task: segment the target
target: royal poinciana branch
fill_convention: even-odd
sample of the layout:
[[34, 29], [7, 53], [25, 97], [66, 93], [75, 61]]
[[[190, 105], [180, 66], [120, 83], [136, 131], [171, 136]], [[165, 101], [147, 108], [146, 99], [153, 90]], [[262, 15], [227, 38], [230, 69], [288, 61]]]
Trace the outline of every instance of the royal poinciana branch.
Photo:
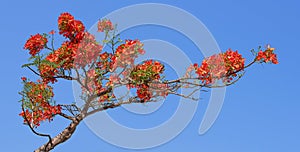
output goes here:
[[[52, 31], [47, 34], [37, 34], [30, 37], [24, 45], [24, 49], [29, 50], [30, 57], [29, 59], [30, 63], [23, 65], [39, 77], [36, 81], [31, 81], [25, 77], [21, 77], [25, 88], [19, 93], [22, 95], [22, 111], [20, 114], [24, 119], [24, 123], [29, 126], [30, 130], [35, 134], [39, 136], [48, 138], [48, 142], [36, 149], [35, 151], [50, 151], [58, 145], [68, 140], [72, 136], [80, 122], [90, 115], [126, 104], [135, 104], [152, 102], [156, 102], [167, 97], [169, 95], [174, 95], [189, 99], [196, 101], [200, 100], [192, 95], [199, 91], [208, 91], [204, 88], [215, 88], [228, 86], [234, 84], [243, 76], [246, 69], [255, 63], [278, 63], [274, 49], [267, 45], [263, 51], [260, 47], [257, 52], [253, 51], [254, 55], [254, 59], [249, 64], [245, 65], [245, 59], [236, 51], [229, 49], [227, 51], [205, 58], [200, 64], [196, 63], [187, 68], [184, 76], [175, 80], [166, 80], [164, 73], [165, 67], [161, 62], [153, 60], [147, 60], [137, 64], [135, 62], [137, 58], [145, 53], [142, 43], [138, 40], [129, 40], [121, 41], [115, 25], [113, 25], [109, 19], [98, 20], [98, 31], [104, 34], [104, 40], [99, 43], [92, 34], [86, 31], [85, 27], [81, 21], [77, 20], [69, 13], [62, 13], [58, 19], [58, 34], [62, 35], [65, 39], [56, 50], [54, 40], [55, 31]], [[62, 103], [58, 103], [54, 102], [54, 98], [53, 87], [58, 80], [75, 81], [81, 88], [81, 100], [85, 103], [80, 107], [74, 104]], [[36, 129], [41, 123], [47, 120], [52, 121], [55, 116], [60, 116], [70, 121], [69, 125], [57, 135], [53, 137], [50, 135], [37, 132]], [[116, 97], [113, 92], [114, 89], [123, 86], [136, 90], [136, 94], [131, 97], [126, 96]], [[187, 94], [180, 94], [178, 90], [188, 88], [194, 90]], [[105, 50], [104, 45], [108, 46], [109, 50]]]

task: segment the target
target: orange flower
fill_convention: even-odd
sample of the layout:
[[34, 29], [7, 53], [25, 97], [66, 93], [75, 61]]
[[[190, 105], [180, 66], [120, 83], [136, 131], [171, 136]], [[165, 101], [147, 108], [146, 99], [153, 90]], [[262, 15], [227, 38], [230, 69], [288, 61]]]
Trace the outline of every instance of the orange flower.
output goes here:
[[114, 27], [112, 23], [109, 19], [102, 19], [104, 20], [99, 20], [98, 25], [98, 32], [109, 31], [114, 29]]
[[203, 83], [207, 84], [211, 84], [215, 82], [216, 80], [221, 79], [226, 80], [226, 81], [231, 78], [236, 76], [236, 72], [243, 70], [244, 66], [244, 63], [245, 59], [237, 52], [239, 51], [233, 51], [229, 48], [226, 52], [218, 54], [213, 55], [203, 60], [201, 66], [198, 66], [198, 64], [194, 64], [195, 73], [197, 74], [199, 78]]
[[277, 56], [274, 52], [275, 48], [271, 48], [269, 44], [268, 46], [267, 44], [266, 49], [265, 51], [260, 50], [257, 55], [256, 57], [256, 61], [259, 62], [269, 63], [270, 62], [274, 64], [278, 64], [278, 61]]
[[43, 49], [44, 49], [45, 46], [48, 41], [47, 38], [39, 34], [38, 34], [31, 36], [27, 41], [24, 46], [24, 49], [26, 49], [30, 51], [29, 53], [33, 56], [34, 56]]
[[48, 33], [52, 35], [56, 33], [54, 32], [56, 31], [52, 30]]

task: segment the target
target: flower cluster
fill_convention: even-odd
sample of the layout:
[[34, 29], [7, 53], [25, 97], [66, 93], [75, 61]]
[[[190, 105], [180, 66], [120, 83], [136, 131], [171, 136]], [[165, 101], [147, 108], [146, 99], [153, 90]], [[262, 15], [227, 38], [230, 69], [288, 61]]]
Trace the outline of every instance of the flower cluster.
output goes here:
[[53, 77], [58, 73], [58, 69], [54, 66], [46, 63], [41, 63], [38, 68], [39, 69], [40, 75], [42, 78], [44, 83], [46, 83], [53, 82], [51, 83], [57, 82], [57, 79]]
[[151, 81], [160, 79], [160, 74], [162, 74], [164, 70], [164, 65], [158, 61], [148, 60], [142, 63], [137, 65], [131, 72], [130, 74], [130, 78], [134, 81], [133, 83], [137, 84], [137, 85], [146, 83], [151, 82]]
[[24, 108], [25, 111], [24, 111], [18, 115], [22, 116], [24, 119], [24, 123], [30, 123], [30, 125], [35, 127], [39, 126], [41, 121], [47, 120], [51, 121], [53, 119], [54, 115], [61, 113], [61, 107], [59, 106], [51, 105], [52, 97], [54, 96], [52, 88], [44, 83], [39, 81], [36, 83], [31, 81], [27, 82], [26, 78], [22, 78], [22, 79], [24, 83], [24, 91], [22, 92], [23, 98], [22, 100]]
[[127, 66], [132, 67], [134, 63], [134, 61], [141, 53], [141, 55], [145, 53], [145, 51], [143, 48], [143, 44], [138, 40], [126, 40], [124, 44], [122, 44], [117, 48], [115, 53], [113, 57], [112, 56], [112, 61], [113, 65], [112, 69], [116, 69], [118, 67], [123, 68]]
[[99, 20], [98, 25], [98, 32], [100, 32], [114, 30], [114, 27], [112, 23], [109, 19], [102, 19], [104, 20]]
[[97, 57], [99, 57], [100, 52], [101, 52], [103, 47], [96, 41], [95, 36], [87, 32], [85, 32], [84, 36], [79, 45], [76, 54], [75, 63], [77, 66], [78, 67], [83, 67], [95, 61], [96, 61]]
[[58, 21], [58, 23], [59, 33], [68, 38], [72, 41], [80, 41], [83, 37], [83, 33], [85, 29], [85, 28], [82, 22], [78, 20], [75, 20], [73, 16], [71, 14], [67, 13], [63, 13], [59, 16]]
[[60, 68], [65, 70], [69, 70], [73, 68], [74, 66], [74, 59], [76, 55], [76, 52], [78, 48], [78, 44], [70, 42], [71, 41], [65, 41], [61, 46], [61, 47], [49, 54], [45, 59], [46, 62], [42, 62], [39, 66], [40, 75], [45, 83], [51, 82], [53, 83], [57, 81], [55, 78], [53, 78], [59, 71], [58, 69]]
[[163, 84], [158, 81], [161, 77], [160, 74], [162, 74], [164, 70], [164, 66], [161, 62], [150, 60], [148, 60], [134, 67], [129, 76], [132, 81], [132, 83], [128, 86], [132, 88], [137, 88], [137, 94], [140, 99], [144, 101], [146, 101], [150, 100], [153, 95], [155, 94], [159, 96], [165, 96], [167, 95], [166, 90], [167, 85]]
[[33, 56], [34, 56], [43, 49], [46, 45], [48, 41], [46, 37], [39, 34], [37, 34], [32, 36], [27, 40], [27, 41], [24, 46], [24, 49], [26, 49], [30, 51], [29, 53]]
[[142, 84], [143, 85], [139, 85], [137, 89], [137, 96], [144, 102], [149, 101], [152, 97], [153, 94], [150, 90], [148, 85]]
[[87, 71], [87, 76], [83, 81], [87, 82], [86, 83], [86, 88], [85, 86], [81, 86], [83, 95], [84, 94], [91, 95], [98, 95], [98, 102], [102, 102], [109, 101], [115, 98], [113, 92], [109, 91], [107, 91], [108, 87], [108, 85], [104, 86], [101, 84], [103, 84], [101, 75], [98, 71], [94, 69], [89, 69], [91, 70]]
[[229, 48], [226, 52], [218, 54], [213, 55], [203, 60], [201, 66], [197, 65], [199, 64], [194, 64], [193, 66], [195, 70], [195, 72], [198, 76], [201, 81], [206, 84], [211, 84], [215, 82], [217, 80], [221, 79], [225, 82], [230, 82], [236, 75], [237, 77], [236, 73], [244, 69], [244, 63], [245, 59], [237, 52], [239, 51], [233, 51]]
[[110, 70], [111, 68], [112, 70], [113, 62], [111, 62], [111, 60], [113, 56], [113, 55], [114, 54], [105, 52], [101, 54], [100, 53], [99, 60], [97, 63], [97, 68], [99, 71], [99, 73], [103, 73], [103, 74]]
[[168, 85], [160, 82], [158, 81], [154, 81], [151, 83], [147, 84], [143, 84], [136, 86], [137, 90], [136, 92], [138, 97], [139, 98], [144, 102], [148, 101], [155, 96], [156, 97], [160, 96], [161, 97], [166, 97], [168, 94]]
[[256, 60], [257, 61], [263, 63], [261, 62], [268, 63], [270, 62], [274, 64], [278, 64], [278, 62], [277, 56], [274, 52], [275, 48], [271, 48], [270, 45], [268, 45], [265, 51], [260, 50], [257, 55]]
[[58, 65], [62, 65], [58, 68], [63, 68], [67, 70], [73, 68], [74, 57], [75, 57], [78, 46], [77, 44], [72, 43], [69, 41], [65, 41], [61, 46], [61, 47], [56, 50], [52, 53], [47, 56], [46, 59], [47, 60]]
[[79, 21], [74, 19], [74, 17], [68, 13], [63, 13], [58, 17], [59, 33], [70, 39], [64, 42], [63, 42], [61, 46], [56, 50], [55, 50], [46, 57], [45, 60], [46, 61], [39, 65], [39, 70], [44, 82], [48, 83], [49, 82], [53, 83], [57, 81], [54, 77], [60, 70], [58, 69], [66, 70], [70, 70], [76, 66], [77, 68], [86, 66], [86, 65], [91, 63], [96, 60], [102, 50], [102, 46], [96, 42], [94, 35], [84, 31], [84, 25]]

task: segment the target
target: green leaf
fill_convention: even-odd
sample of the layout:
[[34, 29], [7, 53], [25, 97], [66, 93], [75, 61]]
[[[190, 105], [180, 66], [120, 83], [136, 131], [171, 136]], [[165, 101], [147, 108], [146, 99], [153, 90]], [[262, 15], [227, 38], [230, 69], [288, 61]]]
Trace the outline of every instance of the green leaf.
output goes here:
[[27, 60], [31, 61], [30, 60], [39, 58], [39, 56], [32, 56]]
[[47, 60], [43, 60], [40, 62], [51, 66], [55, 68], [59, 67], [59, 65], [55, 63], [51, 62]]
[[34, 63], [26, 63], [28, 64], [24, 64], [21, 66], [22, 68], [27, 67], [34, 65], [37, 65]]

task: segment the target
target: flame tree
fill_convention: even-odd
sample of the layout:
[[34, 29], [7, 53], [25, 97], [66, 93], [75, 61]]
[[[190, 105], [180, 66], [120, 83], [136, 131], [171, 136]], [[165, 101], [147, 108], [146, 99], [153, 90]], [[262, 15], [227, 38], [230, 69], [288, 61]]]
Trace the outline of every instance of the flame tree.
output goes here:
[[[88, 32], [82, 22], [75, 19], [70, 13], [62, 13], [58, 18], [58, 34], [64, 37], [64, 41], [59, 48], [54, 48], [54, 30], [48, 33], [32, 35], [25, 43], [24, 49], [30, 51], [29, 63], [21, 66], [28, 69], [38, 76], [37, 81], [32, 81], [25, 77], [21, 78], [24, 85], [23, 89], [20, 93], [22, 111], [19, 115], [24, 118], [24, 124], [28, 126], [33, 133], [39, 136], [48, 138], [48, 142], [36, 149], [35, 152], [44, 151], [49, 151], [53, 149], [58, 145], [68, 140], [72, 135], [81, 121], [92, 114], [112, 108], [118, 107], [124, 104], [155, 102], [160, 100], [169, 95], [175, 95], [194, 100], [199, 100], [193, 97], [194, 93], [205, 88], [212, 88], [223, 87], [231, 85], [238, 81], [243, 75], [246, 68], [256, 63], [260, 64], [265, 63], [278, 64], [277, 58], [273, 48], [268, 45], [264, 48], [259, 47], [258, 51], [251, 50], [254, 55], [253, 60], [247, 64], [241, 54], [230, 49], [222, 53], [213, 55], [205, 59], [200, 63], [195, 63], [187, 68], [185, 75], [175, 80], [166, 80], [164, 73], [165, 67], [161, 62], [154, 60], [147, 60], [135, 65], [135, 59], [139, 56], [145, 53], [143, 45], [138, 39], [122, 41], [116, 31], [116, 26], [108, 19], [99, 20], [98, 25], [98, 32], [104, 33], [105, 37], [101, 43], [97, 42], [94, 35]], [[80, 85], [82, 93], [81, 98], [85, 103], [80, 107], [74, 104], [55, 103], [54, 99], [53, 86], [58, 80], [65, 80], [74, 81]], [[55, 116], [60, 116], [70, 121], [70, 124], [57, 135], [52, 137], [50, 134], [39, 133], [36, 129], [42, 122], [53, 120]], [[136, 91], [135, 95], [127, 98], [123, 97], [116, 97], [113, 93], [113, 89], [121, 86], [125, 86]], [[195, 90], [189, 94], [181, 94], [177, 92], [181, 88], [191, 88]], [[104, 45], [110, 47], [109, 51], [102, 50]]]

